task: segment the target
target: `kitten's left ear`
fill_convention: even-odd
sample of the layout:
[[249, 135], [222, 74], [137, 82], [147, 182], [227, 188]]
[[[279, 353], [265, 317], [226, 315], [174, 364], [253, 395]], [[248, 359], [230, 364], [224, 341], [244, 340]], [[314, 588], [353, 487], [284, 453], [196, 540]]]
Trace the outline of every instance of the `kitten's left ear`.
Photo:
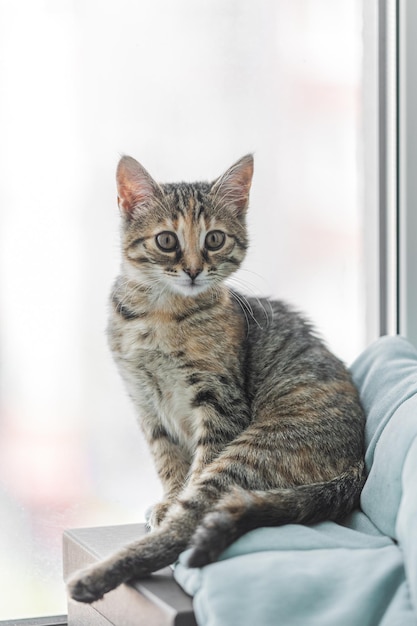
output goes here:
[[245, 213], [248, 206], [250, 189], [253, 175], [254, 165], [253, 155], [249, 154], [242, 158], [233, 165], [219, 178], [213, 183], [211, 191], [218, 200], [222, 201], [226, 204], [231, 205], [241, 214]]

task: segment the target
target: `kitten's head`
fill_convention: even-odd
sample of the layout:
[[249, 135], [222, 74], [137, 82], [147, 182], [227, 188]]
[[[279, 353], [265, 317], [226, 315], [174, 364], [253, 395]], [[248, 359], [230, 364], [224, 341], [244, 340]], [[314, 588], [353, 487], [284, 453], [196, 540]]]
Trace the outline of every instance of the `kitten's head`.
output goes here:
[[122, 217], [122, 243], [124, 259], [124, 269], [130, 278], [141, 284], [149, 286], [151, 290], [188, 296], [194, 296], [217, 286], [239, 267], [244, 258], [247, 247], [247, 236], [245, 220], [253, 171], [253, 157], [248, 155], [238, 161], [213, 183], [198, 183], [158, 184], [136, 160], [127, 156], [122, 157], [117, 168], [118, 201]]

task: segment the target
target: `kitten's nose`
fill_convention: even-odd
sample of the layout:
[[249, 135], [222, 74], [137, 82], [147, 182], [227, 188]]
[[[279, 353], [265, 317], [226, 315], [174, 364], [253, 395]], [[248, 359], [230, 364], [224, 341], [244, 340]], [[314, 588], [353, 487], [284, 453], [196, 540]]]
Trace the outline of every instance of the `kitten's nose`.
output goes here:
[[192, 281], [194, 281], [198, 275], [202, 272], [202, 268], [190, 269], [192, 268], [186, 268], [185, 267], [184, 272], [189, 275]]

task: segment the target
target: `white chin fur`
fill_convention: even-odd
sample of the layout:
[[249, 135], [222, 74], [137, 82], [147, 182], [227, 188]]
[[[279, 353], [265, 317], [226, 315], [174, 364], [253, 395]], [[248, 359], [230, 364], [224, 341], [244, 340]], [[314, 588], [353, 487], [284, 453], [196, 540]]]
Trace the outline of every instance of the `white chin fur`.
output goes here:
[[174, 281], [170, 281], [169, 287], [176, 293], [180, 294], [187, 297], [193, 297], [198, 295], [206, 291], [209, 287], [208, 283], [204, 283], [199, 284], [198, 282], [194, 283], [182, 281]]

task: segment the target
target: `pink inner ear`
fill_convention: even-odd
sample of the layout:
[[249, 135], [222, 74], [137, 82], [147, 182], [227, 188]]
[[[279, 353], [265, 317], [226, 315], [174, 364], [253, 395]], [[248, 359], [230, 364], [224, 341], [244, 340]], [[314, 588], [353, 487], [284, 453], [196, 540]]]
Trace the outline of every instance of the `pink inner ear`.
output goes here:
[[138, 208], [153, 196], [157, 187], [156, 183], [140, 163], [131, 157], [125, 156], [119, 162], [116, 175], [118, 194], [118, 203], [121, 211], [129, 216], [135, 208]]

